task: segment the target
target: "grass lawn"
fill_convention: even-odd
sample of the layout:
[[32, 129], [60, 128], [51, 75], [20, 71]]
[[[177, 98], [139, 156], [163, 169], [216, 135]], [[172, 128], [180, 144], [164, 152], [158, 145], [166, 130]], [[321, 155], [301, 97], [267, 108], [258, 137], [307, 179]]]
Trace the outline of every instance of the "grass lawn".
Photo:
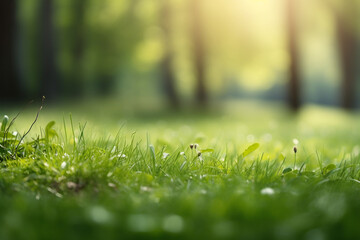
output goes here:
[[[21, 136], [28, 130], [36, 115], [37, 109], [26, 109], [16, 120], [8, 133], [4, 127], [1, 133], [0, 164], [0, 239], [165, 239], [356, 239], [360, 234], [360, 115], [356, 113], [347, 113], [336, 109], [308, 106], [295, 115], [278, 106], [265, 103], [229, 103], [220, 111], [174, 114], [167, 113], [126, 115], [120, 110], [109, 109], [103, 105], [49, 106], [44, 108], [30, 133], [19, 143]], [[9, 114], [8, 125], [17, 112], [17, 108], [2, 108], [0, 115]], [[54, 120], [56, 125], [47, 124]]]

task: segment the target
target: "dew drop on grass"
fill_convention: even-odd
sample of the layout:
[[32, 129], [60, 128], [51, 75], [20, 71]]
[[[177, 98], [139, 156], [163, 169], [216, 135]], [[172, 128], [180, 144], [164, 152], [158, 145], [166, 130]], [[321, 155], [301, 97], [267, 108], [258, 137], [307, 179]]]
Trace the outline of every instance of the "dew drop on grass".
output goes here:
[[272, 188], [268, 187], [267, 188], [263, 188], [261, 191], [261, 194], [264, 195], [273, 195], [275, 192]]

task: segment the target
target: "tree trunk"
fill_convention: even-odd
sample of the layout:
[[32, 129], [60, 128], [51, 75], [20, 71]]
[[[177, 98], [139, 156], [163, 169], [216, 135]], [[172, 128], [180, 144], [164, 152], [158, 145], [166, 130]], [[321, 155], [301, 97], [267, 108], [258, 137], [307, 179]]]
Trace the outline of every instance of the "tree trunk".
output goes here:
[[45, 96], [49, 99], [56, 99], [59, 95], [60, 86], [57, 72], [56, 61], [55, 35], [55, 30], [53, 18], [53, 0], [42, 0], [41, 4], [40, 15], [40, 42], [39, 40], [40, 47], [40, 64], [41, 69], [40, 72], [40, 94]]
[[18, 101], [22, 96], [22, 91], [17, 72], [17, 64], [15, 51], [16, 37], [16, 0], [1, 0], [0, 15], [1, 32], [0, 43], [0, 75], [1, 85], [0, 100], [8, 102], [9, 101]]
[[192, 37], [194, 57], [194, 63], [196, 83], [196, 100], [198, 104], [203, 106], [207, 104], [208, 100], [205, 81], [205, 53], [203, 37], [203, 30], [201, 12], [200, 5], [201, 7], [201, 0], [191, 0], [192, 6], [191, 4], [192, 22]]
[[[347, 109], [351, 109], [355, 107], [356, 103], [356, 91], [357, 59], [356, 57], [358, 44], [355, 29], [352, 29], [350, 25], [346, 20], [344, 15], [344, 11], [343, 13], [336, 13], [336, 30], [338, 42], [339, 51], [341, 68], [342, 72], [341, 97], [341, 104], [343, 108]], [[349, 7], [351, 7], [350, 2], [345, 4], [350, 4]]]
[[72, 63], [71, 78], [69, 84], [66, 88], [66, 92], [67, 91], [71, 97], [79, 97], [84, 95], [85, 86], [84, 71], [84, 64], [85, 30], [85, 18], [86, 4], [90, 1], [84, 0], [72, 0], [72, 23], [70, 31], [70, 38], [72, 38], [71, 47], [72, 52], [73, 56]]
[[297, 27], [296, 4], [295, 5], [296, 0], [287, 0], [287, 7], [286, 11], [287, 17], [287, 35], [288, 41], [289, 63], [289, 70], [288, 101], [290, 108], [294, 110], [298, 110], [301, 104], [300, 99], [300, 76], [299, 61], [298, 44]]
[[162, 4], [160, 24], [162, 27], [164, 35], [164, 48], [165, 50], [164, 57], [161, 63], [162, 78], [163, 82], [164, 90], [167, 96], [168, 100], [172, 107], [177, 108], [179, 107], [179, 99], [176, 91], [175, 82], [175, 78], [172, 63], [173, 58], [172, 54], [171, 41], [171, 8], [169, 4], [168, 0], [162, 0]]

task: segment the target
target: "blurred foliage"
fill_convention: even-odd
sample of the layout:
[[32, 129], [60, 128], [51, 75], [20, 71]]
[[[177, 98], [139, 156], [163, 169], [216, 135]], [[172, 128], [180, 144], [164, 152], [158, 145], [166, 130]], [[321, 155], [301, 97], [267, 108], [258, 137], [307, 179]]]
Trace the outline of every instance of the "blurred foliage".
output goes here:
[[[173, 57], [172, 66], [176, 79], [175, 85], [182, 98], [190, 98], [195, 88], [192, 42], [189, 35], [193, 23], [190, 14], [191, 1], [168, 0], [171, 11], [171, 26], [169, 39], [164, 36], [160, 17], [163, 1], [151, 0], [102, 0], [48, 0], [53, 2], [56, 36], [56, 60], [61, 82], [60, 96], [91, 96], [95, 94], [106, 95], [112, 93], [131, 98], [135, 96], [164, 96], [161, 86], [161, 69], [159, 65], [164, 56], [165, 42], [169, 40]], [[255, 97], [278, 99], [284, 99], [289, 60], [285, 35], [284, 4], [286, 0], [227, 0], [225, 1], [201, 1], [201, 11], [203, 43], [206, 54], [206, 78], [207, 89], [214, 98]], [[336, 16], [340, 14], [346, 18], [346, 23], [360, 40], [360, 25], [357, 17], [360, 9], [359, 2], [355, 0], [345, 2], [337, 0], [297, 1], [297, 10], [299, 14], [298, 28], [300, 45], [302, 74], [304, 79], [303, 94], [306, 101], [331, 104], [336, 104], [341, 75], [338, 58], [336, 38]], [[40, 6], [44, 0], [18, 0], [19, 49], [22, 83], [29, 96], [37, 96], [39, 85], [39, 73], [42, 67], [39, 62], [39, 19]], [[354, 48], [354, 61], [358, 61], [357, 52]]]

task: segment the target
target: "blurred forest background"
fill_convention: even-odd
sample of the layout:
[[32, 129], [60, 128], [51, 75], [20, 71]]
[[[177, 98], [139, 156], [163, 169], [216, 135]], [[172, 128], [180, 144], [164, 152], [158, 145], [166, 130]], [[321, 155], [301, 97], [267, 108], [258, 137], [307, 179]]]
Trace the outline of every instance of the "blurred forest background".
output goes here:
[[124, 101], [118, 104], [130, 104], [135, 101], [149, 103], [158, 101], [171, 108], [191, 105], [203, 106], [216, 102], [238, 99], [260, 99], [286, 102], [293, 109], [298, 109], [302, 104], [313, 103], [339, 106], [349, 109], [360, 107], [360, 0], [185, 0], [2, 0], [0, 9], [1, 41], [0, 71], [1, 85], [0, 103], [24, 102], [44, 95], [52, 101], [109, 97], [116, 96]]

